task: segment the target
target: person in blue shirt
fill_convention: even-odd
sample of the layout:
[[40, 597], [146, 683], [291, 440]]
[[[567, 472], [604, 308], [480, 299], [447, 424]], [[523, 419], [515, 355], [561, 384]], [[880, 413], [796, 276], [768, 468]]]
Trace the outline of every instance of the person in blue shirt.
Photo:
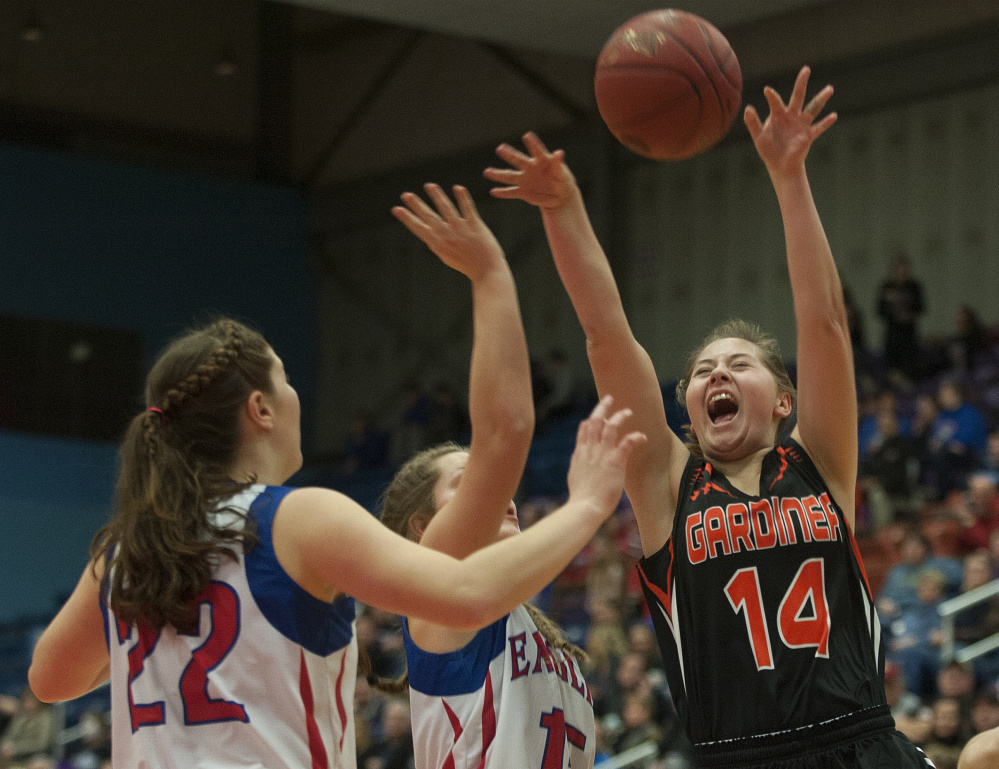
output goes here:
[[980, 410], [966, 401], [958, 380], [948, 378], [941, 381], [937, 391], [939, 411], [930, 428], [924, 461], [924, 470], [937, 499], [944, 499], [951, 491], [964, 489], [968, 473], [979, 467], [987, 451], [988, 433], [986, 419]]

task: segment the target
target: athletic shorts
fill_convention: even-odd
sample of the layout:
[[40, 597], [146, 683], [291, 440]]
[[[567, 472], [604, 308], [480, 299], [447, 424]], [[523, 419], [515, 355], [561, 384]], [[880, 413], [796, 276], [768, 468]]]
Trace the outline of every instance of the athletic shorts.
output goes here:
[[769, 735], [694, 745], [694, 762], [698, 769], [933, 769], [933, 764], [918, 747], [894, 728], [894, 721], [887, 706], [878, 706], [821, 724]]

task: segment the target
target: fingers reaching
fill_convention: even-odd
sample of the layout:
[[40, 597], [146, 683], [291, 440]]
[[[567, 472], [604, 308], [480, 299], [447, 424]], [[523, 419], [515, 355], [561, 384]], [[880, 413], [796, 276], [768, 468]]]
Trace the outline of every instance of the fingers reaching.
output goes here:
[[429, 197], [433, 202], [440, 217], [446, 221], [451, 222], [459, 218], [458, 212], [451, 200], [440, 186], [434, 183], [425, 183], [424, 189]]
[[788, 103], [788, 110], [794, 113], [800, 112], [804, 103], [804, 99], [807, 89], [808, 82], [811, 72], [809, 66], [803, 66], [797, 75], [790, 99]]
[[557, 208], [571, 195], [575, 181], [564, 162], [565, 154], [563, 150], [550, 151], [535, 133], [529, 132], [523, 136], [524, 149], [520, 150], [506, 143], [500, 144], [496, 150], [497, 156], [507, 163], [509, 167], [488, 167], [483, 171], [484, 177], [500, 186], [490, 188], [490, 196], [497, 198], [522, 200], [545, 209]]
[[803, 110], [806, 113], [814, 120], [821, 112], [833, 93], [832, 85], [828, 85], [814, 96]]
[[466, 219], [473, 219], [478, 218], [478, 212], [471, 194], [468, 189], [461, 185], [454, 185], [453, 189], [454, 195], [459, 207], [462, 216]]
[[[611, 446], [618, 445], [618, 436], [622, 426], [633, 414], [631, 408], [624, 408], [612, 411], [613, 403], [613, 396], [607, 395], [602, 398], [586, 420], [580, 424], [580, 437], [586, 436]], [[627, 443], [632, 445], [640, 440], [644, 440], [644, 434], [636, 431], [627, 435], [621, 440], [621, 444]]]

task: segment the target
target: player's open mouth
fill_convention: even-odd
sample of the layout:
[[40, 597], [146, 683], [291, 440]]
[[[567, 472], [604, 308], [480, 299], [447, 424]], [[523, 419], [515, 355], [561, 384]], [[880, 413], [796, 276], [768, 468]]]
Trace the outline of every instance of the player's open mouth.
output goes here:
[[713, 424], [718, 424], [730, 421], [734, 418], [739, 408], [738, 404], [730, 393], [724, 392], [714, 394], [709, 400], [707, 408], [707, 415]]

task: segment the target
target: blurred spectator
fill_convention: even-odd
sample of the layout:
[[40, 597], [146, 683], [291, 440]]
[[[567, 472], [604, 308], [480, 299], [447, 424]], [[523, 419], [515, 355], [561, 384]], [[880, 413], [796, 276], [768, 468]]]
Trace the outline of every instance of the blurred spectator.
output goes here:
[[962, 712], [960, 703], [955, 698], [939, 697], [932, 704], [933, 713], [930, 734], [923, 746], [924, 751], [937, 767], [946, 766], [956, 767], [960, 752], [970, 735], [967, 722]]
[[355, 745], [358, 756], [364, 752], [375, 742], [381, 739], [383, 734], [382, 721], [384, 708], [389, 698], [387, 694], [372, 686], [364, 675], [358, 675], [356, 682], [353, 707], [354, 711], [355, 731]]
[[562, 350], [557, 348], [551, 350], [544, 360], [542, 369], [548, 392], [539, 401], [536, 408], [536, 417], [539, 423], [570, 415], [578, 404], [578, 389], [576, 375]]
[[999, 727], [999, 691], [994, 683], [981, 689], [975, 697], [973, 701], [970, 716], [972, 730], [975, 734]]
[[607, 729], [601, 719], [597, 718], [595, 721], [595, 730], [594, 732], [595, 742], [594, 768], [613, 757], [613, 747], [608, 737]]
[[889, 376], [894, 383], [908, 390], [920, 375], [920, 343], [917, 323], [919, 317], [925, 310], [922, 284], [912, 276], [910, 259], [903, 251], [894, 258], [887, 278], [880, 287], [877, 299], [877, 312], [884, 325], [883, 354]]
[[425, 444], [429, 446], [451, 441], [456, 442], [463, 442], [469, 430], [469, 418], [467, 408], [459, 399], [455, 391], [451, 385], [445, 382], [440, 382], [434, 387], [432, 408], [425, 438]]
[[863, 314], [857, 306], [850, 288], [843, 284], [843, 295], [851, 341], [854, 363], [856, 384], [859, 395], [863, 398], [874, 390], [875, 385], [870, 366], [870, 353], [868, 347]]
[[394, 463], [401, 464], [428, 445], [426, 438], [434, 403], [419, 381], [411, 379], [404, 383], [397, 428], [393, 437], [392, 458]]
[[[999, 632], [999, 595], [970, 606], [954, 616], [954, 640], [958, 649], [985, 639]], [[991, 553], [983, 549], [968, 554], [964, 558], [964, 580], [962, 584], [962, 593], [984, 586], [995, 578], [995, 568]], [[995, 649], [976, 656], [972, 662], [978, 682], [992, 682], [999, 678], [999, 649]]]
[[938, 556], [932, 553], [930, 542], [918, 529], [909, 528], [903, 536], [900, 546], [900, 561], [890, 569], [876, 600], [877, 608], [882, 620], [886, 624], [899, 617], [902, 612], [916, 605], [918, 601], [916, 591], [920, 574], [924, 569], [933, 568], [946, 576], [947, 596], [952, 597], [958, 593], [963, 575], [962, 565], [958, 559], [945, 556]]
[[868, 522], [875, 533], [896, 521], [912, 521], [924, 502], [919, 486], [920, 463], [917, 446], [912, 439], [900, 433], [898, 419], [894, 413], [886, 410], [878, 415], [878, 430], [866, 456], [859, 466], [859, 484], [868, 507]]
[[[974, 643], [999, 631], [999, 596], [966, 608], [954, 616], [954, 638], [959, 644], [966, 645]], [[987, 550], [983, 549], [968, 553], [963, 560], [964, 577], [962, 581], [962, 594], [986, 584], [993, 579], [993, 567], [991, 555]]]
[[643, 620], [637, 620], [628, 627], [628, 650], [640, 654], [644, 657], [647, 670], [662, 672], [664, 668], [661, 654], [653, 627], [647, 622]]
[[956, 660], [952, 660], [942, 666], [937, 676], [936, 689], [936, 696], [954, 698], [961, 704], [962, 712], [969, 711], [976, 688], [976, 679], [973, 665], [969, 662], [960, 662]]
[[858, 437], [860, 457], [861, 462], [865, 461], [869, 455], [883, 443], [885, 438], [883, 430], [882, 416], [889, 415], [895, 418], [896, 433], [906, 437], [911, 437], [913, 428], [912, 419], [901, 415], [899, 410], [898, 397], [892, 389], [886, 388], [869, 398], [865, 399], [863, 403], [864, 413], [860, 421], [858, 429]]
[[623, 558], [617, 547], [616, 542], [602, 526], [587, 546], [588, 556], [585, 579], [586, 605], [587, 611], [592, 620], [595, 606], [599, 603], [606, 603], [616, 608], [619, 617], [623, 606], [625, 587], [626, 571]]
[[78, 723], [80, 738], [66, 746], [66, 752], [71, 769], [99, 769], [101, 763], [111, 758], [111, 744], [109, 714], [94, 710], [87, 710], [81, 714]]
[[613, 753], [618, 754], [642, 744], [651, 741], [658, 743], [663, 735], [662, 730], [656, 722], [651, 691], [631, 691], [624, 695], [621, 713], [622, 727], [613, 744]]
[[599, 622], [595, 618], [587, 630], [584, 645], [589, 659], [584, 669], [584, 676], [594, 702], [605, 700], [613, 684], [614, 676], [621, 659], [628, 650], [628, 642], [627, 637], [619, 622]]
[[993, 566], [993, 578], [999, 578], [999, 530], [995, 530], [991, 535], [989, 541], [989, 550]]
[[50, 706], [39, 701], [27, 685], [22, 690], [18, 707], [7, 726], [0, 737], [0, 769], [22, 769], [28, 765], [33, 757], [37, 755], [48, 756], [51, 750], [55, 734], [55, 724], [52, 710]]
[[901, 667], [896, 662], [886, 660], [884, 677], [886, 700], [896, 724], [896, 728], [916, 744], [922, 744], [930, 734], [932, 710], [924, 704], [922, 699], [908, 689]]
[[19, 698], [5, 694], [0, 693], [0, 735], [2, 735], [15, 714], [16, 714], [20, 706]]
[[987, 427], [985, 417], [979, 409], [965, 401], [961, 386], [955, 379], [949, 378], [941, 381], [937, 391], [937, 402], [939, 410], [930, 428], [923, 461], [924, 477], [937, 500], [943, 500], [951, 490], [963, 490], [967, 473], [977, 468], [984, 459], [987, 447]]
[[983, 461], [983, 469], [999, 472], [999, 431], [991, 431], [987, 438], [987, 444], [986, 455]]
[[948, 508], [962, 527], [958, 541], [960, 552], [964, 554], [980, 549], [988, 549], [992, 535], [999, 527], [999, 482], [995, 473], [988, 471], [972, 472], [968, 477], [966, 491], [953, 494], [948, 500]]
[[602, 717], [613, 712], [623, 717], [623, 709], [626, 696], [633, 693], [646, 693], [651, 696], [652, 710], [652, 720], [660, 724], [673, 708], [672, 704], [668, 696], [661, 688], [654, 686], [650, 678], [642, 655], [632, 652], [628, 652], [622, 656], [607, 691], [598, 701], [595, 697], [593, 703], [595, 716]]
[[388, 432], [376, 428], [370, 415], [365, 412], [357, 412], [348, 426], [348, 433], [344, 448], [344, 457], [341, 471], [348, 474], [375, 468], [385, 467], [389, 461], [390, 436]]
[[358, 769], [415, 769], [414, 749], [411, 728], [410, 706], [407, 698], [395, 697], [386, 702], [383, 718], [383, 735], [381, 739], [373, 743], [358, 756]]
[[374, 607], [364, 606], [356, 618], [355, 631], [359, 645], [368, 655], [371, 665], [372, 674], [380, 678], [393, 679], [402, 675], [406, 670], [406, 660], [402, 637], [401, 620], [398, 616]]
[[942, 641], [941, 622], [938, 608], [944, 596], [945, 579], [942, 573], [934, 569], [925, 569], [919, 573], [917, 588], [918, 603], [902, 612], [891, 624], [891, 638], [888, 645], [888, 658], [900, 665], [910, 688], [917, 696], [926, 697], [934, 695], [940, 664], [939, 650]]
[[984, 328], [976, 311], [968, 305], [963, 305], [958, 310], [955, 317], [955, 331], [946, 341], [945, 353], [947, 369], [952, 372], [963, 372], [973, 369], [978, 362], [982, 353], [986, 348], [986, 342]]

